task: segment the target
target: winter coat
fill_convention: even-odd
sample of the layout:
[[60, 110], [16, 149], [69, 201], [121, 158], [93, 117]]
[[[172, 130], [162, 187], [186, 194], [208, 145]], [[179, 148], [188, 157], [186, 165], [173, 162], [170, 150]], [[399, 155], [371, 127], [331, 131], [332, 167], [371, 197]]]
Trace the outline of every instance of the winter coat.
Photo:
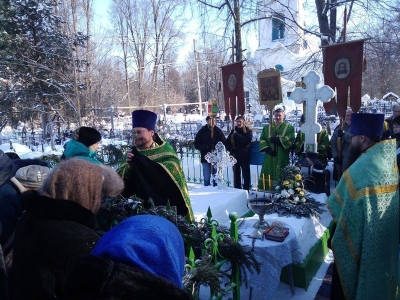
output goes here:
[[[0, 299], [5, 300], [9, 299], [8, 298], [7, 278], [7, 274], [5, 262], [4, 254], [1, 244], [0, 246]], [[0, 236], [2, 231], [1, 227], [1, 223], [0, 226]]]
[[124, 300], [133, 299], [137, 300], [158, 299], [167, 299], [176, 300], [191, 299], [189, 295], [166, 279], [162, 277], [154, 275], [139, 268], [121, 263], [116, 263], [108, 259], [103, 258], [90, 255], [81, 255], [76, 258], [76, 263], [71, 267], [67, 277], [65, 299], [78, 300]]
[[209, 126], [207, 125], [202, 126], [195, 136], [194, 145], [195, 149], [199, 150], [201, 154], [201, 163], [206, 163], [205, 156], [208, 152], [210, 152], [214, 150], [217, 143], [221, 141], [225, 146], [226, 143], [226, 139], [222, 131], [219, 127], [215, 126], [214, 125], [213, 134], [213, 138], [211, 138], [211, 130]]
[[[250, 163], [250, 146], [252, 139], [252, 130], [247, 127], [237, 128], [239, 127], [235, 126], [235, 130], [229, 134], [227, 140], [226, 147], [230, 154], [234, 156], [238, 162], [245, 163]], [[246, 128], [246, 132], [244, 132], [243, 128]], [[233, 144], [232, 141], [232, 135], [233, 137]]]
[[97, 155], [96, 151], [91, 150], [83, 144], [82, 143], [72, 139], [67, 144], [66, 142], [65, 150], [62, 157], [66, 159], [72, 158], [73, 157], [77, 158], [81, 158], [97, 164], [101, 163], [97, 158], [96, 159]]
[[37, 165], [44, 166], [50, 168], [52, 167], [45, 161], [41, 159], [12, 159], [13, 162], [17, 170], [23, 167], [29, 166], [32, 165]]
[[13, 264], [11, 270], [12, 286], [16, 286], [13, 292], [15, 299], [60, 299], [63, 295], [67, 269], [73, 258], [80, 254], [89, 254], [100, 237], [94, 230], [97, 226], [95, 215], [89, 210], [72, 201], [53, 199], [40, 195], [35, 191], [29, 191], [22, 194], [22, 205], [25, 211], [18, 223], [15, 235], [13, 253]]
[[20, 197], [18, 189], [12, 184], [10, 180], [15, 174], [16, 169], [12, 161], [4, 152], [0, 150], [0, 222], [2, 226], [2, 232], [0, 236], [0, 243], [3, 247], [15, 229], [16, 224], [18, 219], [22, 213], [22, 209], [20, 203]]
[[0, 245], [4, 247], [9, 238], [14, 231], [19, 218], [22, 214], [23, 210], [20, 201], [20, 195], [15, 186], [9, 181], [8, 181], [0, 187], [0, 222], [2, 226], [2, 232], [0, 238]]

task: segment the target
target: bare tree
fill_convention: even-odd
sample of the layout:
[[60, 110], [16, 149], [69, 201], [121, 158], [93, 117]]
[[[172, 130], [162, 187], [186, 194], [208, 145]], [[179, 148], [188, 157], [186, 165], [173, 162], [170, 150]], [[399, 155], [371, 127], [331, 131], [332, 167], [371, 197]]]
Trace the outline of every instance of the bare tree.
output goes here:
[[[123, 52], [121, 56], [124, 64], [125, 72], [126, 92], [130, 99], [132, 89], [136, 90], [136, 105], [141, 106], [153, 106], [155, 99], [151, 95], [160, 95], [160, 85], [164, 87], [166, 82], [165, 78], [166, 70], [169, 66], [174, 64], [176, 59], [176, 49], [182, 41], [183, 36], [182, 31], [183, 24], [182, 19], [185, 0], [173, 1], [147, 0], [127, 0], [117, 1], [113, 0], [111, 9], [112, 21], [117, 35], [119, 47], [115, 50]], [[131, 89], [130, 83], [134, 83]], [[168, 98], [163, 101], [168, 102]]]

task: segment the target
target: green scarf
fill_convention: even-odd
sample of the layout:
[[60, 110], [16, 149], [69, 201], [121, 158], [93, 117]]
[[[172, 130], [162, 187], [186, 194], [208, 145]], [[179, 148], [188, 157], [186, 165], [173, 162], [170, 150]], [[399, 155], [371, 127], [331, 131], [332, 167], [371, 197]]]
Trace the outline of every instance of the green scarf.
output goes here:
[[327, 200], [328, 207], [337, 226], [332, 241], [332, 248], [340, 279], [346, 299], [395, 299], [397, 294], [399, 269], [398, 249], [399, 239], [399, 213], [398, 174], [395, 151], [395, 140], [386, 140], [372, 146], [355, 161], [344, 173], [332, 195]]

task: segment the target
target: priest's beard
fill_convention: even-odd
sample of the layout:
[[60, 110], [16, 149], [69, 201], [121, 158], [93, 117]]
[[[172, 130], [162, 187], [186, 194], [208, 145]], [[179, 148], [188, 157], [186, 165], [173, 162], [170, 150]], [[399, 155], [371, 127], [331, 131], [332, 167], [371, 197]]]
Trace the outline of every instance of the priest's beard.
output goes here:
[[349, 157], [348, 164], [343, 171], [350, 167], [360, 156], [362, 153], [362, 151], [360, 145], [351, 143], [349, 149]]

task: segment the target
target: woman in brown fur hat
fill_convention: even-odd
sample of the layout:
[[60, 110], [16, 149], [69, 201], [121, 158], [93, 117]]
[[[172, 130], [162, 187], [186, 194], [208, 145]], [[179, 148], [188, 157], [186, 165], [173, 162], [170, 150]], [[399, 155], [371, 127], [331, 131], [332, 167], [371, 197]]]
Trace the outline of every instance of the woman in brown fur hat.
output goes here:
[[103, 196], [116, 196], [122, 192], [124, 186], [122, 180], [112, 168], [101, 165], [97, 165], [81, 159], [72, 158], [59, 164], [51, 173], [38, 191], [28, 191], [22, 195], [22, 204], [25, 211], [18, 224], [15, 236], [13, 264], [11, 271], [13, 285], [11, 293], [15, 295], [15, 299], [53, 299], [62, 298], [67, 268], [74, 257], [79, 254], [90, 253], [100, 236], [94, 231], [97, 227], [96, 218]]

